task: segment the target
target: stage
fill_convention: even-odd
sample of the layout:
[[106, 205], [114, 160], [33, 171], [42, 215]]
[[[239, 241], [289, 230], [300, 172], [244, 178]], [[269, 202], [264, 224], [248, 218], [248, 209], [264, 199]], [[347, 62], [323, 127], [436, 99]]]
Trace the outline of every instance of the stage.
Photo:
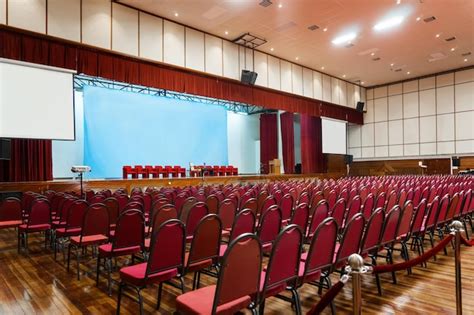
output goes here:
[[[206, 177], [163, 178], [137, 179], [89, 179], [85, 178], [83, 184], [84, 190], [90, 189], [94, 190], [126, 188], [129, 192], [134, 187], [164, 187], [162, 186], [177, 187], [203, 185], [228, 184], [233, 183], [260, 182], [286, 180], [293, 179], [298, 180], [318, 178], [322, 179], [329, 178], [337, 179], [345, 175], [341, 173], [316, 173], [318, 174], [258, 175], [218, 176]], [[20, 192], [31, 191], [40, 193], [47, 190], [62, 191], [80, 191], [80, 183], [79, 179], [57, 179], [50, 181], [14, 182], [4, 182], [0, 183], [0, 192]]]

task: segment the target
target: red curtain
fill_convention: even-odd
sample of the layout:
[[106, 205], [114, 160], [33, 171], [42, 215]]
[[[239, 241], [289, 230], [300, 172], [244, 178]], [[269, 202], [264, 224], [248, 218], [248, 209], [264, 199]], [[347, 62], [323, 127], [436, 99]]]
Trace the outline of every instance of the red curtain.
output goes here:
[[269, 162], [270, 160], [278, 158], [278, 153], [277, 118], [277, 114], [262, 114], [260, 117], [260, 153], [261, 171], [264, 175], [269, 173]]
[[0, 161], [0, 181], [9, 181], [13, 182], [26, 181], [37, 181], [52, 180], [53, 176], [52, 171], [52, 144], [51, 140], [16, 139], [15, 139], [11, 139], [11, 159]]
[[286, 174], [293, 174], [294, 172], [295, 163], [294, 140], [294, 114], [289, 112], [285, 112], [280, 115], [280, 121], [282, 137], [282, 148], [283, 158], [284, 170]]
[[307, 174], [324, 172], [324, 156], [322, 150], [322, 123], [321, 118], [307, 115], [301, 115], [301, 151], [302, 169], [302, 173]]

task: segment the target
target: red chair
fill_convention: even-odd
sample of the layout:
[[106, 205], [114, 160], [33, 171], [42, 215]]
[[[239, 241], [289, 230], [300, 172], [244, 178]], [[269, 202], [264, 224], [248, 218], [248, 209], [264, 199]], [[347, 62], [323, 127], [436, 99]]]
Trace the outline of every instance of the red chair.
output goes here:
[[108, 294], [111, 295], [111, 282], [112, 262], [112, 258], [129, 255], [131, 255], [133, 265], [135, 255], [142, 250], [144, 242], [145, 221], [142, 213], [138, 210], [127, 210], [120, 215], [117, 221], [117, 224], [113, 241], [99, 246], [99, 253], [97, 257], [96, 286], [98, 286], [100, 273], [101, 259], [104, 258], [104, 267], [107, 271], [108, 285]]
[[264, 314], [265, 300], [269, 297], [275, 296], [288, 289], [292, 295], [292, 305], [295, 305], [297, 315], [301, 313], [301, 309], [299, 297], [297, 290], [297, 280], [299, 273], [300, 260], [303, 242], [303, 231], [296, 225], [290, 225], [282, 230], [275, 241], [266, 270], [262, 271], [260, 289], [259, 306], [259, 314]]
[[245, 209], [250, 209], [253, 213], [256, 217], [257, 216], [258, 210], [258, 206], [257, 199], [255, 198], [251, 198], [249, 199], [241, 205], [240, 209], [242, 210]]
[[[169, 220], [178, 219], [177, 211], [173, 205], [167, 204], [158, 209], [153, 215], [152, 218], [151, 223], [148, 228], [147, 236], [151, 237], [152, 233], [158, 229], [163, 223]], [[150, 246], [151, 242], [151, 238], [146, 238], [144, 242], [144, 247], [146, 251], [149, 251]]]
[[162, 171], [163, 177], [164, 178], [168, 178], [173, 174], [173, 170], [172, 166], [168, 165], [164, 166]]
[[362, 212], [366, 220], [370, 220], [369, 219], [374, 209], [375, 201], [374, 195], [371, 193], [369, 193], [365, 200], [363, 205], [362, 208]]
[[205, 202], [208, 208], [209, 212], [209, 213], [213, 213], [217, 214], [219, 210], [219, 206], [220, 202], [217, 196], [212, 194], [208, 196], [207, 195]]
[[143, 178], [148, 178], [148, 174], [147, 169], [140, 165], [135, 165], [134, 170], [135, 168], [136, 174], [136, 178], [139, 178], [141, 176]]
[[[249, 209], [244, 209], [238, 213], [234, 221], [229, 237], [228, 241], [231, 242], [241, 235], [247, 233], [254, 234], [255, 230], [256, 219], [254, 213]], [[220, 244], [220, 252], [219, 257], [222, 258], [229, 244]]]
[[304, 233], [306, 233], [307, 228], [309, 219], [309, 212], [310, 212], [309, 208], [307, 204], [299, 204], [295, 209], [292, 216], [290, 221], [289, 224], [295, 224], [299, 226]]
[[151, 174], [152, 178], [159, 178], [159, 170], [154, 167], [151, 165], [147, 165], [143, 168], [146, 170], [147, 174], [147, 178], [151, 177], [150, 176]]
[[196, 228], [202, 218], [206, 216], [209, 212], [205, 203], [201, 202], [199, 202], [194, 204], [190, 210], [186, 220], [186, 239], [187, 241], [191, 241]]
[[109, 233], [109, 215], [107, 207], [103, 204], [94, 204], [89, 206], [84, 215], [80, 235], [71, 237], [68, 249], [67, 268], [68, 272], [70, 268], [70, 263], [71, 249], [74, 249], [76, 253], [77, 265], [77, 279], [80, 280], [80, 262], [82, 249], [88, 246], [97, 246], [107, 242]]
[[50, 206], [49, 202], [45, 199], [38, 199], [33, 201], [28, 214], [28, 218], [27, 222], [22, 224], [18, 226], [18, 252], [20, 252], [21, 247], [21, 243], [24, 243], [26, 253], [28, 253], [28, 235], [31, 233], [43, 232], [45, 235], [45, 248], [47, 245], [48, 235], [51, 229], [51, 217]]
[[343, 230], [348, 222], [352, 219], [354, 215], [360, 212], [362, 203], [361, 198], [362, 197], [356, 196], [350, 201], [350, 202], [347, 208], [346, 213], [344, 219], [344, 221]]
[[22, 211], [21, 202], [18, 198], [10, 197], [3, 200], [0, 204], [0, 230], [10, 228], [16, 228], [22, 224]]
[[342, 275], [345, 271], [343, 267], [346, 265], [348, 257], [352, 254], [360, 252], [361, 242], [364, 230], [365, 224], [365, 219], [361, 213], [357, 213], [348, 221], [347, 226], [344, 230], [339, 246], [336, 246], [333, 265], [333, 271], [342, 268], [341, 273]]
[[259, 221], [259, 225], [257, 229], [257, 234], [259, 237], [262, 244], [262, 249], [265, 254], [271, 251], [273, 244], [279, 233], [281, 229], [281, 211], [278, 206], [274, 205], [267, 209], [267, 210], [261, 217]]
[[327, 202], [323, 199], [316, 205], [314, 211], [313, 211], [309, 227], [305, 236], [306, 236], [307, 241], [310, 241], [314, 235], [315, 231], [322, 221], [323, 222], [328, 216], [329, 218], [329, 207]]
[[180, 207], [177, 202], [175, 202], [175, 206], [178, 211], [178, 215], [180, 219], [182, 222], [186, 222], [190, 209], [198, 202], [196, 198], [194, 197], [187, 197], [181, 205]]
[[280, 200], [279, 204], [278, 204], [281, 210], [282, 214], [282, 220], [286, 223], [289, 221], [293, 212], [294, 203], [293, 198], [290, 194], [284, 194]]
[[225, 175], [227, 176], [231, 176], [233, 175], [234, 167], [229, 165], [229, 167], [228, 165], [225, 169]]
[[222, 228], [222, 224], [220, 218], [215, 214], [208, 214], [200, 220], [195, 230], [192, 240], [189, 252], [185, 254], [185, 258], [183, 276], [190, 272], [194, 273], [192, 290], [199, 288], [200, 282], [201, 271], [214, 265], [218, 261]]
[[123, 166], [123, 179], [128, 179], [128, 177], [130, 174], [132, 178], [138, 178], [137, 173], [136, 169], [135, 169], [130, 166]]
[[235, 203], [231, 200], [229, 199], [225, 199], [225, 200], [221, 202], [218, 213], [220, 218], [222, 222], [222, 227], [224, 231], [227, 231], [223, 234], [228, 235], [233, 224], [235, 217], [237, 213], [237, 207]]
[[262, 217], [269, 208], [273, 206], [277, 205], [277, 203], [276, 199], [272, 196], [268, 196], [264, 201], [260, 209], [259, 216], [260, 217]]
[[225, 166], [221, 166], [219, 167], [218, 176], [225, 176], [227, 173], [227, 167]]
[[185, 253], [185, 229], [183, 223], [178, 220], [169, 220], [162, 224], [157, 230], [153, 231], [149, 258], [147, 262], [141, 263], [136, 265], [124, 267], [120, 269], [120, 276], [121, 280], [118, 294], [117, 309], [116, 313], [119, 314], [121, 305], [122, 292], [124, 288], [131, 287], [136, 290], [138, 297], [138, 301], [140, 308], [140, 314], [143, 314], [143, 300], [141, 291], [148, 285], [159, 283], [157, 306], [158, 310], [161, 303], [162, 287], [163, 283], [172, 279], [178, 277], [181, 283], [181, 288], [184, 293], [184, 283], [179, 271], [183, 269]]
[[328, 205], [330, 209], [332, 209], [331, 214], [331, 218], [332, 216], [336, 221], [342, 232], [342, 226], [346, 210], [346, 204], [345, 200], [341, 198], [335, 203], [333, 208], [332, 208], [328, 200]]
[[[103, 204], [107, 207], [109, 215], [110, 230], [115, 230], [116, 222], [119, 216], [120, 212], [120, 205], [116, 197], [109, 197], [103, 201]], [[128, 196], [127, 199], [128, 201]]]
[[[401, 253], [403, 258], [407, 261], [409, 260], [409, 253], [407, 243], [411, 236], [411, 231], [413, 215], [415, 210], [412, 201], [406, 201], [401, 216], [397, 231], [397, 235], [396, 242], [399, 242], [401, 245]], [[408, 269], [409, 274], [411, 274], [411, 269]]]
[[232, 174], [230, 175], [234, 176], [238, 176], [238, 168], [237, 167], [233, 167], [232, 165]]
[[244, 234], [232, 241], [224, 256], [222, 266], [218, 278], [217, 285], [212, 285], [178, 296], [176, 300], [176, 306], [178, 314], [233, 314], [245, 308], [255, 307], [257, 300], [257, 292], [259, 292], [262, 255], [262, 251], [260, 243], [257, 237], [252, 234]]

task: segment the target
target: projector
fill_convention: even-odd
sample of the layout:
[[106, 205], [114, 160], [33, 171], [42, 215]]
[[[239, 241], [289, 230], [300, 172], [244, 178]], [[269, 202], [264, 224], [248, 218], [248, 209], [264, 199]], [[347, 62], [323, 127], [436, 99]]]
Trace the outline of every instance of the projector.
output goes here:
[[75, 165], [77, 166], [71, 166], [71, 171], [74, 173], [81, 173], [90, 172], [91, 170], [90, 166]]

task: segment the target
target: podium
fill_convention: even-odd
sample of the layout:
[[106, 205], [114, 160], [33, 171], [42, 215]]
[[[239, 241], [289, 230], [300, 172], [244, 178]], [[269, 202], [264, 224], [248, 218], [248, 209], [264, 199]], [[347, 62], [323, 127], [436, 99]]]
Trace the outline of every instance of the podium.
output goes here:
[[278, 175], [282, 174], [281, 173], [281, 161], [278, 159], [274, 159], [269, 161], [269, 174]]

